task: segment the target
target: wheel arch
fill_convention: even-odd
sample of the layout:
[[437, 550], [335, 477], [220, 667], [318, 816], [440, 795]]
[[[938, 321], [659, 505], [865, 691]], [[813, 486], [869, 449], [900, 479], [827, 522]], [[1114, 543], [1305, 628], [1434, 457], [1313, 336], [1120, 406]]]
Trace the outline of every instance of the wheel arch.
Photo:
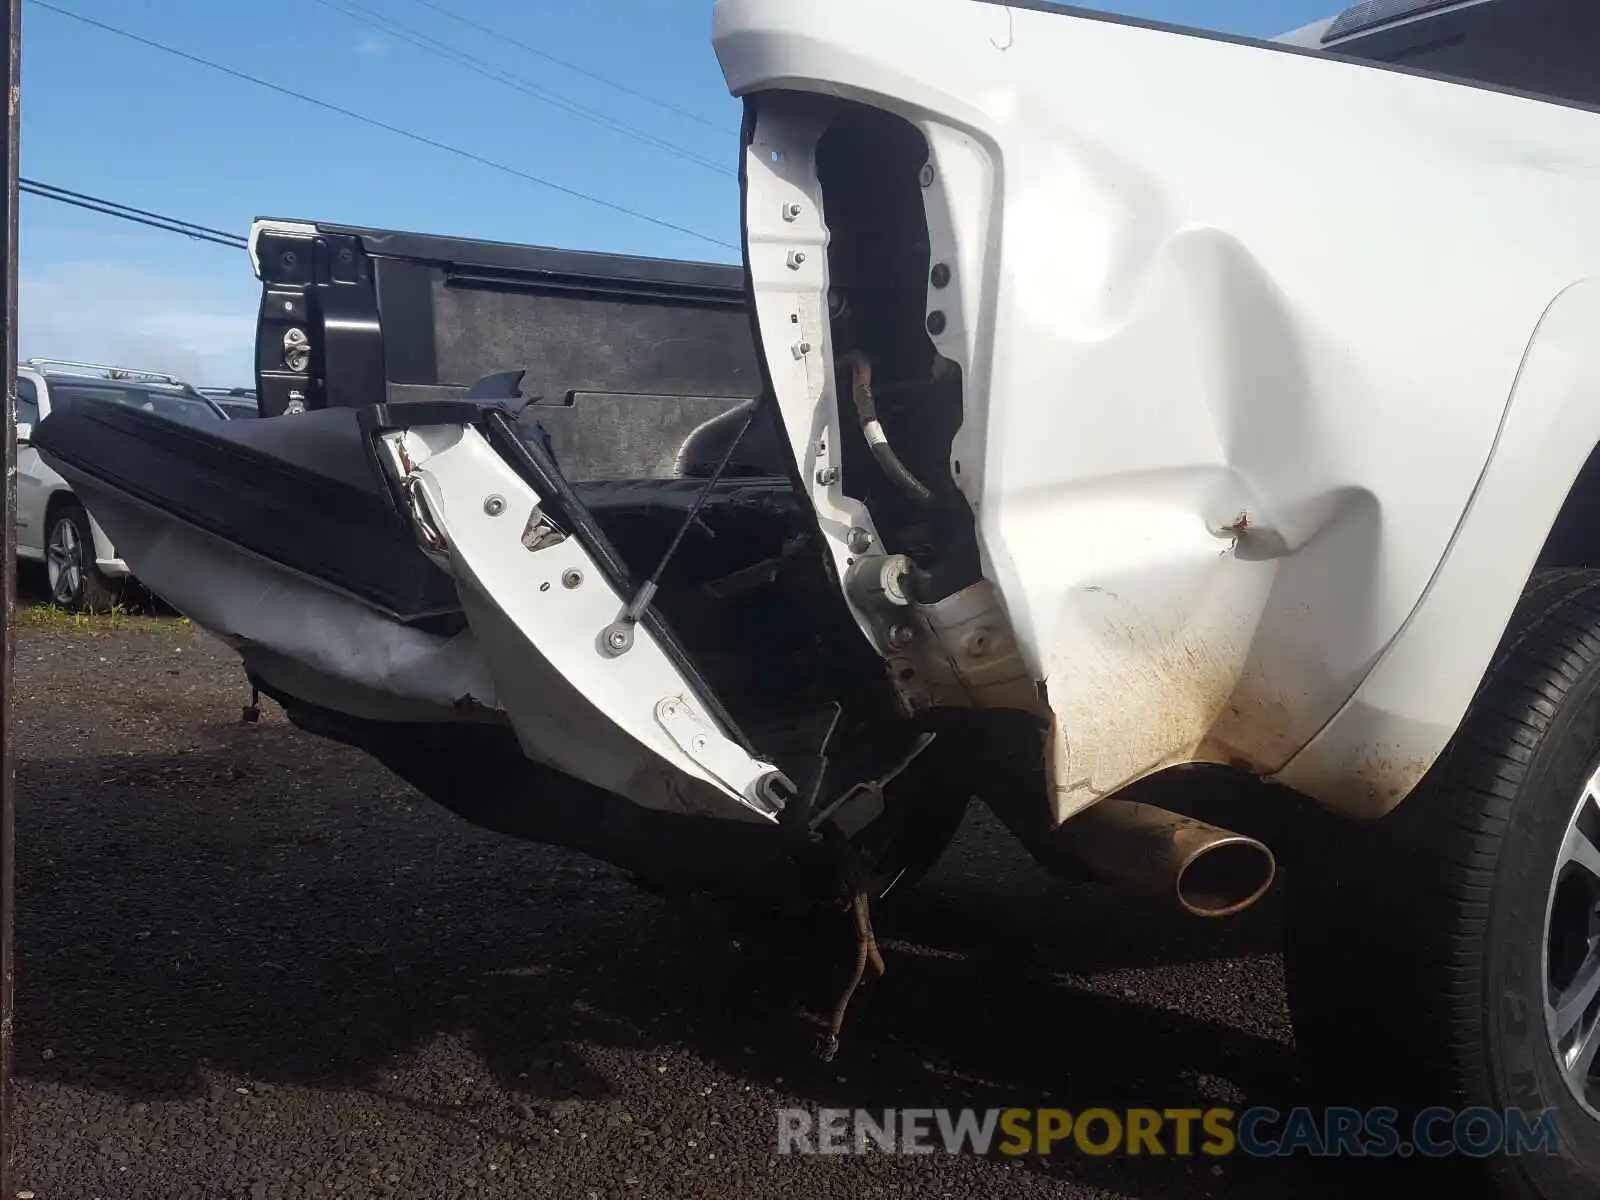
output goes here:
[[66, 485], [62, 485], [53, 489], [48, 496], [44, 514], [45, 538], [48, 538], [48, 532], [50, 525], [62, 508], [70, 504], [82, 504]]
[[1600, 351], [1593, 346], [1600, 327], [1600, 277], [1576, 282], [1555, 297], [1532, 335], [1493, 449], [1454, 538], [1416, 609], [1343, 707], [1273, 779], [1349, 816], [1372, 820], [1389, 812], [1410, 794], [1448, 746], [1498, 653], [1519, 600], [1538, 574], [1549, 569], [1600, 567]]

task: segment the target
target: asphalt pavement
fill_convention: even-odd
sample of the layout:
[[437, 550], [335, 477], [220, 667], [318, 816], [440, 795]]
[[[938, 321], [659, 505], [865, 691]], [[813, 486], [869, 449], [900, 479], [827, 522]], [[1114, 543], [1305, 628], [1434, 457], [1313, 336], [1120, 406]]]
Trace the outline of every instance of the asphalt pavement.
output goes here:
[[606, 865], [476, 830], [420, 797], [360, 754], [296, 732], [270, 704], [259, 725], [239, 720], [247, 692], [233, 656], [196, 630], [168, 619], [82, 622], [50, 617], [22, 630], [17, 658], [19, 897], [17, 1184], [40, 1200], [206, 1197], [786, 1197], [1370, 1197], [1397, 1178], [1329, 1163], [1127, 1157], [786, 1156], [775, 1153], [778, 1108], [1240, 1105], [1293, 1094], [1294, 1053], [1276, 948], [1280, 913], [1272, 898], [1233, 923], [1185, 921], [1045, 876], [978, 812], [932, 875], [879, 914], [887, 975], [859, 993], [837, 1059], [823, 1065], [810, 1052], [853, 950], [844, 920], [774, 925], [735, 942], [717, 917], [652, 897]]

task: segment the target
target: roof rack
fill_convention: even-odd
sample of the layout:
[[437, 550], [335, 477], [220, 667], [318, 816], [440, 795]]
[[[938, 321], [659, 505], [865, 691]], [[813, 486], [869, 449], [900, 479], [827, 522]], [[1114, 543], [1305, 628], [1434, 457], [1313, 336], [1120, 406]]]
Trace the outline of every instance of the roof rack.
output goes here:
[[61, 359], [33, 357], [28, 359], [21, 365], [38, 370], [45, 368], [67, 368], [74, 371], [99, 373], [112, 380], [142, 380], [162, 383], [175, 387], [194, 390], [191, 385], [171, 374], [123, 367]]

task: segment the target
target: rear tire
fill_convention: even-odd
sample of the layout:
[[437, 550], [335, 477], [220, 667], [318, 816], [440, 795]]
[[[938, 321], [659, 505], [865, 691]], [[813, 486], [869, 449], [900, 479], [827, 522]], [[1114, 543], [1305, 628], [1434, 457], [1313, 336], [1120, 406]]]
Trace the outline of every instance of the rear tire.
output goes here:
[[1523, 1110], [1531, 1121], [1553, 1109], [1559, 1129], [1555, 1154], [1528, 1152], [1478, 1160], [1479, 1177], [1507, 1200], [1558, 1200], [1600, 1193], [1600, 1061], [1590, 1049], [1586, 1068], [1563, 1070], [1561, 1037], [1595, 1048], [1600, 1042], [1600, 571], [1563, 571], [1538, 579], [1525, 596], [1462, 727], [1428, 777], [1394, 813], [1372, 826], [1344, 823], [1307, 838], [1308, 848], [1290, 868], [1284, 956], [1290, 1003], [1304, 1069], [1331, 1103], [1421, 1108]]
[[58, 607], [77, 612], [103, 613], [111, 610], [121, 601], [122, 586], [104, 574], [96, 565], [95, 544], [89, 517], [85, 509], [74, 500], [61, 504], [52, 511], [46, 530], [46, 562], [51, 599]]

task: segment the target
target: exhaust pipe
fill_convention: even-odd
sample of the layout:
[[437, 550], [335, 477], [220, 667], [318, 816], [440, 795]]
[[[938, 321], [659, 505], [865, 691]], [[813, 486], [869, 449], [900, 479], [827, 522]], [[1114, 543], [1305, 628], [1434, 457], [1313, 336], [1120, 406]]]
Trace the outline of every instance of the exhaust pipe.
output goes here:
[[1270, 888], [1276, 874], [1275, 856], [1263, 842], [1148, 804], [1114, 798], [1100, 800], [1030, 847], [1047, 867], [1050, 859], [1062, 854], [1095, 879], [1153, 896], [1175, 898], [1183, 909], [1196, 916], [1216, 918], [1234, 915], [1255, 904]]

